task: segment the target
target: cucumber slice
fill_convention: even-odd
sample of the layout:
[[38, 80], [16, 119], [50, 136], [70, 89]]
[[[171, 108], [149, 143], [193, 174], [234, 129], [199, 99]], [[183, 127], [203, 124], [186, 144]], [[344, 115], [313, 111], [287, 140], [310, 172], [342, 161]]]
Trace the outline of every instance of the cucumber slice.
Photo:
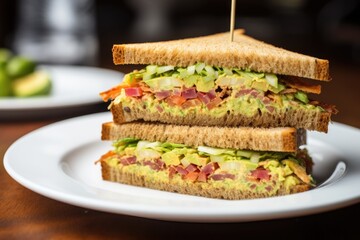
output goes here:
[[10, 77], [13, 78], [13, 79], [22, 77], [34, 72], [36, 67], [36, 63], [29, 59], [25, 57], [19, 56], [15, 56], [8, 61], [7, 67], [7, 71]]
[[296, 97], [294, 98], [296, 98], [302, 102], [306, 104], [310, 101], [309, 100], [306, 93], [299, 91], [297, 92], [296, 92], [294, 96]]
[[266, 81], [272, 86], [275, 88], [279, 87], [278, 86], [278, 79], [276, 75], [272, 74], [270, 74], [266, 73], [265, 76]]
[[144, 81], [146, 84], [150, 86], [150, 88], [154, 89], [155, 90], [171, 90], [177, 87], [181, 88], [184, 84], [185, 83], [181, 80], [173, 77], [157, 77], [159, 78], [155, 78], [148, 80]]
[[10, 79], [7, 74], [4, 68], [0, 67], [0, 97], [9, 96], [11, 95], [11, 83]]
[[51, 90], [51, 86], [52, 86], [50, 77], [48, 73], [43, 71], [35, 71], [35, 72], [24, 77], [13, 80], [12, 84], [13, 92], [14, 96], [21, 97], [27, 97], [38, 96], [47, 95], [49, 94]]

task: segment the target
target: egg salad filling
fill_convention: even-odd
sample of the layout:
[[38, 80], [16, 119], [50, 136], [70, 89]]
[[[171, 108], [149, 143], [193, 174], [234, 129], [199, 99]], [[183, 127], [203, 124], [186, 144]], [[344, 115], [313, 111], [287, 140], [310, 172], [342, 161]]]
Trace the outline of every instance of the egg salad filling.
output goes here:
[[254, 72], [246, 69], [213, 67], [200, 63], [186, 67], [148, 65], [143, 69], [126, 74], [121, 84], [100, 94], [104, 101], [113, 100], [109, 107], [113, 104], [121, 103], [125, 111], [147, 108], [151, 112], [165, 112], [177, 116], [182, 116], [191, 111], [198, 113], [209, 113], [219, 118], [230, 113], [252, 117], [257, 114], [269, 113], [274, 114], [284, 113], [290, 109], [303, 109], [309, 111], [337, 113], [335, 106], [321, 103], [317, 101], [309, 99], [308, 94], [321, 94], [321, 85], [312, 85], [297, 78], [288, 78], [274, 74]]
[[271, 193], [275, 194], [280, 188], [285, 190], [286, 193], [290, 193], [293, 186], [301, 184], [309, 185], [311, 187], [315, 187], [315, 182], [311, 175], [311, 170], [313, 162], [306, 149], [301, 149], [295, 153], [226, 149], [203, 146], [194, 148], [181, 144], [154, 142], [144, 141], [131, 138], [124, 138], [113, 143], [114, 149], [105, 154], [101, 157], [100, 161], [105, 161], [109, 166], [121, 169], [125, 168], [132, 173], [140, 172], [150, 178], [161, 178], [165, 181], [179, 180], [190, 181], [196, 183], [211, 183], [213, 187], [219, 184], [224, 185], [241, 190], [249, 190], [267, 194]]

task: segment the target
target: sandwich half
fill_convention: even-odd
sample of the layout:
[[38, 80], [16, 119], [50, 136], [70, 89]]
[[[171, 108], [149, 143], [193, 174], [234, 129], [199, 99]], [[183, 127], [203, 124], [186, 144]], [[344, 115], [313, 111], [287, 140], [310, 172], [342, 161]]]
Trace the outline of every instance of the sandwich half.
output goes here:
[[297, 131], [293, 128], [250, 128], [178, 126], [169, 124], [135, 122], [118, 125], [112, 122], [102, 124], [102, 140], [113, 141], [114, 148], [102, 156], [100, 160], [103, 180], [167, 191], [198, 196], [233, 200], [261, 198], [291, 194], [310, 190], [315, 184], [311, 172], [313, 162], [306, 149], [298, 147], [303, 145], [306, 138], [304, 131]]
[[268, 127], [290, 127], [327, 132], [329, 123], [332, 115], [337, 113], [335, 106], [311, 99], [312, 95], [321, 94], [321, 86], [308, 80], [329, 81], [329, 62], [325, 60], [292, 52], [261, 42], [243, 34], [243, 30], [235, 30], [234, 35], [234, 42], [229, 42], [227, 32], [208, 36], [179, 40], [160, 42], [113, 45], [113, 59], [115, 64], [145, 64], [144, 68], [127, 74], [119, 85], [100, 94], [104, 101], [111, 101], [109, 108], [113, 115], [113, 121], [118, 124], [139, 120], [178, 124], [205, 126], [225, 126]]

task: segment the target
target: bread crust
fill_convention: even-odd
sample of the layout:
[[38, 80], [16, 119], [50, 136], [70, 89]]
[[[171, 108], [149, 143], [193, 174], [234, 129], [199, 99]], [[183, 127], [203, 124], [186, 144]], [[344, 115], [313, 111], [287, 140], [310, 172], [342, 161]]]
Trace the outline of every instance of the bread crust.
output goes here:
[[229, 187], [226, 183], [222, 184], [217, 182], [216, 185], [210, 182], [202, 183], [204, 182], [194, 182], [186, 180], [174, 179], [159, 177], [150, 177], [141, 171], [136, 171], [136, 173], [128, 171], [126, 167], [113, 167], [109, 165], [104, 161], [101, 161], [102, 178], [104, 180], [142, 187], [165, 191], [197, 196], [232, 200], [251, 199], [271, 197], [292, 194], [306, 191], [310, 189], [309, 185], [301, 184], [294, 186], [289, 192], [285, 190], [284, 186], [280, 187], [277, 191], [272, 193], [264, 192], [260, 192], [245, 190], [240, 191], [235, 187]]
[[234, 31], [234, 42], [229, 42], [228, 32], [206, 36], [169, 41], [145, 43], [125, 44], [114, 44], [112, 50], [114, 64], [146, 64], [169, 65], [184, 67], [195, 64], [197, 62], [204, 62], [209, 65], [213, 66], [246, 69], [250, 69], [254, 71], [301, 77], [325, 81], [330, 81], [329, 70], [329, 64], [328, 60], [313, 57], [279, 48], [255, 39], [245, 35], [243, 29], [238, 29]]
[[144, 122], [140, 121], [121, 124], [115, 124], [111, 122], [102, 123], [102, 134], [101, 139], [114, 141], [124, 138], [130, 137], [143, 140], [175, 143], [179, 143], [194, 147], [203, 146], [224, 148], [243, 149], [263, 151], [296, 152], [299, 146], [306, 143], [306, 132], [302, 130], [299, 134], [295, 128], [269, 128], [229, 127], [208, 127], [166, 124], [162, 123]]
[[254, 117], [249, 117], [242, 115], [230, 113], [222, 117], [215, 117], [207, 113], [188, 112], [188, 114], [181, 116], [174, 115], [168, 112], [150, 112], [148, 109], [138, 106], [131, 108], [127, 108], [127, 111], [124, 111], [121, 103], [113, 104], [110, 109], [113, 116], [113, 121], [117, 124], [121, 124], [125, 122], [130, 122], [140, 120], [156, 122], [161, 122], [170, 124], [187, 125], [210, 126], [230, 126], [261, 127], [265, 128], [276, 127], [287, 127], [302, 128], [308, 130], [314, 130], [327, 133], [330, 120], [331, 114], [327, 112], [322, 112], [309, 109], [305, 110], [301, 109], [288, 109], [281, 113], [256, 113]]

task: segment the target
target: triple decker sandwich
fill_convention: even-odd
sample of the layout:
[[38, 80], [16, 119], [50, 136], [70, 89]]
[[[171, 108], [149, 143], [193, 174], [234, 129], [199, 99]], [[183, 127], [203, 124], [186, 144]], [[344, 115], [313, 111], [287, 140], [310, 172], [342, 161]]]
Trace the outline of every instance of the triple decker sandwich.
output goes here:
[[310, 98], [309, 94], [321, 94], [321, 85], [310, 83], [309, 78], [322, 81], [329, 81], [328, 61], [284, 50], [243, 35], [243, 30], [235, 30], [233, 43], [228, 41], [228, 32], [202, 37], [162, 42], [113, 45], [113, 59], [115, 64], [145, 64], [144, 68], [127, 74], [119, 85], [100, 94], [104, 101], [110, 101], [109, 108], [112, 113], [113, 121], [102, 124], [102, 140], [113, 141], [114, 148], [100, 158], [103, 179], [116, 182], [162, 190], [200, 196], [227, 199], [244, 199], [277, 196], [306, 191], [312, 188], [316, 184], [311, 174], [312, 160], [305, 148], [301, 146], [306, 142], [306, 129], [327, 132], [331, 115], [337, 112], [335, 106], [318, 102]]

